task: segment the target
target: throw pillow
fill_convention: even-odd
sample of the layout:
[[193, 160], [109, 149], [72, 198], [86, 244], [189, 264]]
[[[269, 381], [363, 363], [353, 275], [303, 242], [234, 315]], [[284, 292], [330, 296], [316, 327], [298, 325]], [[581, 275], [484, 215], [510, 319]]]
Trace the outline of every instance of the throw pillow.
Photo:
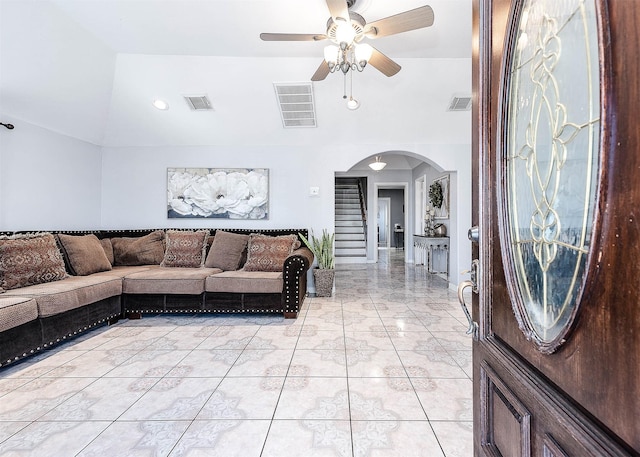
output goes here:
[[62, 234], [58, 234], [58, 238], [63, 253], [68, 263], [69, 270], [72, 275], [83, 276], [98, 272], [111, 270], [111, 265], [100, 242], [96, 236], [92, 234], [81, 236], [77, 236]]
[[114, 256], [113, 247], [110, 239], [109, 238], [105, 238], [99, 240], [102, 247], [111, 265], [113, 265], [115, 261]]
[[296, 235], [286, 235], [273, 237], [259, 234], [251, 234], [248, 244], [248, 253], [247, 260], [244, 266], [244, 270], [249, 271], [262, 271], [277, 272], [282, 271], [285, 259], [296, 249], [301, 245]]
[[242, 266], [242, 262], [249, 238], [249, 235], [239, 234], [217, 230], [213, 242], [206, 259], [205, 266], [211, 268], [219, 268], [225, 271], [237, 270]]
[[190, 231], [168, 230], [166, 233], [166, 248], [164, 258], [161, 264], [164, 267], [189, 267], [194, 268], [204, 266], [205, 252], [207, 246], [208, 230]]
[[132, 266], [137, 265], [158, 265], [164, 260], [164, 232], [161, 230], [157, 230], [149, 234], [141, 237], [117, 237], [111, 239], [114, 253], [114, 265]]
[[24, 235], [4, 236], [0, 237], [0, 288], [11, 289], [60, 280], [67, 277], [64, 262], [53, 235], [50, 232]]

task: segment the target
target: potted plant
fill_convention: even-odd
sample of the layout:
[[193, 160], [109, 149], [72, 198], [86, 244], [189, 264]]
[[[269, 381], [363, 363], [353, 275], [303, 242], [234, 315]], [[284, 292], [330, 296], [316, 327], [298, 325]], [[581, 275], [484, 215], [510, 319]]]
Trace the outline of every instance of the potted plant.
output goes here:
[[299, 233], [300, 237], [305, 244], [313, 253], [317, 261], [318, 268], [313, 269], [316, 292], [316, 296], [323, 297], [330, 297], [332, 293], [335, 273], [334, 264], [334, 234], [323, 228], [322, 236], [318, 238], [311, 232], [310, 240], [306, 238], [303, 234]]

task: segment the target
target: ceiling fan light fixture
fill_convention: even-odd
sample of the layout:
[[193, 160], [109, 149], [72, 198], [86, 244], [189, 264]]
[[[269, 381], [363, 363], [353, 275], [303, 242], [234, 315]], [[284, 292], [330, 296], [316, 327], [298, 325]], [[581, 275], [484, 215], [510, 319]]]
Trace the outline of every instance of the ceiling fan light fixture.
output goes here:
[[364, 44], [359, 44], [355, 45], [355, 56], [356, 60], [361, 67], [364, 67], [368, 63], [371, 58], [373, 51], [373, 47], [366, 43], [362, 43]]
[[380, 161], [380, 156], [376, 156], [376, 157], [375, 161], [369, 164], [369, 167], [375, 171], [380, 171], [385, 168], [387, 164], [384, 162]]
[[339, 49], [336, 45], [329, 45], [324, 47], [324, 58], [330, 68], [334, 68], [338, 61], [338, 57]]

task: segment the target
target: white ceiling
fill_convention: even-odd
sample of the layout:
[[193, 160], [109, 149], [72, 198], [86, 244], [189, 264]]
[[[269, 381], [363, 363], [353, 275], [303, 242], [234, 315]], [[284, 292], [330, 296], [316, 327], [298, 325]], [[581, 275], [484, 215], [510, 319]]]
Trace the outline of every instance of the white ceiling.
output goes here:
[[[239, 144], [307, 144], [314, 141], [355, 141], [371, 143], [448, 143], [465, 144], [470, 142], [470, 113], [447, 113], [448, 102], [454, 94], [471, 94], [471, 0], [359, 0], [354, 9], [369, 22], [427, 4], [432, 6], [436, 20], [432, 27], [369, 41], [373, 45], [403, 66], [401, 72], [389, 79], [370, 66], [353, 77], [354, 96], [362, 101], [360, 110], [349, 112], [342, 101], [343, 79], [338, 75], [329, 75], [325, 81], [314, 83], [318, 129], [282, 129], [272, 82], [308, 81], [322, 60], [323, 43], [303, 42], [264, 42], [259, 39], [260, 32], [305, 33], [324, 33], [329, 13], [324, 0], [0, 0], [1, 37], [0, 112], [97, 144], [116, 147], [178, 145]], [[181, 96], [206, 93], [214, 104], [214, 112], [191, 113]], [[168, 101], [171, 108], [165, 112], [156, 111], [150, 101], [157, 96]]]

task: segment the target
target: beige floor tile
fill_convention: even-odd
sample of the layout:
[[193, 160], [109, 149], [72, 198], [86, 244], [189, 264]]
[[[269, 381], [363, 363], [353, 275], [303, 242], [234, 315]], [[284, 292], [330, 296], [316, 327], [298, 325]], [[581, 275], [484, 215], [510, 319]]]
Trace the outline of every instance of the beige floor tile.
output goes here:
[[272, 419], [284, 384], [285, 377], [248, 377], [244, 378], [227, 378], [222, 381], [200, 411], [196, 419], [201, 420], [240, 419]]
[[352, 422], [352, 428], [354, 455], [374, 457], [441, 457], [445, 456], [428, 422], [424, 421], [383, 421], [358, 421]]
[[350, 424], [348, 420], [328, 420], [306, 419], [304, 420], [274, 420], [269, 431], [263, 452], [261, 457], [352, 457]]
[[94, 457], [117, 456], [137, 457], [160, 456], [167, 456], [190, 425], [191, 421], [118, 421], [113, 423], [93, 441], [79, 453], [77, 457]]

